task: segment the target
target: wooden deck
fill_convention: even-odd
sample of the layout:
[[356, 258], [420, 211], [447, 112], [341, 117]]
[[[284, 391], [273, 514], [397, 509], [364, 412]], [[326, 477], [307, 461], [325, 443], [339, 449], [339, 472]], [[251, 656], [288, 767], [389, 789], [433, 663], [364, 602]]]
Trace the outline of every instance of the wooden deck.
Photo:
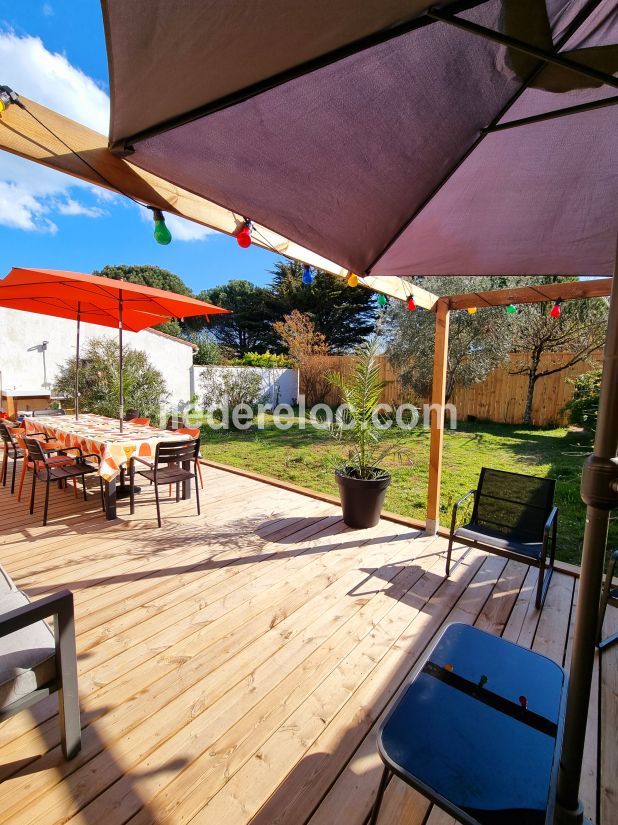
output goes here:
[[[7, 489], [0, 488], [0, 561], [32, 598], [67, 587], [75, 593], [83, 732], [83, 752], [69, 764], [61, 757], [54, 697], [0, 724], [0, 822], [105, 824], [186, 823], [277, 825], [365, 824], [381, 773], [375, 745], [375, 729], [386, 707], [418, 657], [445, 623], [463, 620], [568, 663], [578, 582], [572, 575], [555, 574], [542, 615], [532, 607], [535, 573], [524, 565], [471, 551], [449, 581], [444, 579], [444, 539], [422, 537], [418, 531], [386, 520], [370, 531], [349, 531], [333, 505], [213, 468], [205, 468], [202, 517], [196, 515], [194, 501], [163, 503], [164, 528], [157, 530], [149, 487], [140, 495], [134, 518], [121, 502], [118, 521], [106, 523], [93, 497], [87, 504], [67, 492], [52, 490], [51, 522], [45, 529]], [[583, 789], [588, 814], [602, 825], [616, 824], [618, 688], [618, 647], [597, 662]], [[394, 779], [386, 793], [380, 825], [451, 825], [453, 820]], [[608, 610], [608, 630], [617, 630], [618, 610]]]

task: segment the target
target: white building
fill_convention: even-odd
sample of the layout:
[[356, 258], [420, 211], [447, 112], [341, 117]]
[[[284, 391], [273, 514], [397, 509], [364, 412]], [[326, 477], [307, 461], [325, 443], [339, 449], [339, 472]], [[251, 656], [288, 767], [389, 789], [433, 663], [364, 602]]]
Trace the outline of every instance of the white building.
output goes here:
[[[44, 395], [51, 390], [61, 365], [71, 358], [75, 358], [76, 346], [76, 322], [70, 320], [4, 308], [0, 308], [0, 393], [13, 396]], [[190, 400], [192, 379], [191, 375], [194, 346], [188, 342], [154, 330], [145, 330], [138, 333], [124, 331], [123, 340], [128, 347], [146, 352], [152, 363], [163, 374], [174, 405]], [[81, 323], [80, 350], [84, 353], [89, 339], [103, 337], [117, 339], [118, 333], [116, 329]]]

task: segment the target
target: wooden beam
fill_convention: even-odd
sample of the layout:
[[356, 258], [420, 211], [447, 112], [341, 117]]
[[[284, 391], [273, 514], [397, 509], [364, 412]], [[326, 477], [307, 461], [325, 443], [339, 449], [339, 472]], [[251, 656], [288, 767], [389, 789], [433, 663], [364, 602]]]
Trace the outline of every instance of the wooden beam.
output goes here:
[[417, 307], [433, 311], [438, 300], [438, 296], [412, 282], [408, 281], [396, 276], [367, 276], [359, 277], [360, 283], [377, 292], [379, 292], [406, 303], [410, 297], [413, 297]]
[[[28, 112], [13, 104], [0, 114], [0, 149], [41, 164], [87, 182], [131, 197], [146, 205], [155, 207], [232, 236], [242, 226], [245, 217], [192, 193], [117, 157], [109, 151], [107, 137], [24, 97], [20, 97]], [[274, 232], [254, 222], [253, 243], [336, 275], [347, 277], [347, 270]], [[46, 128], [36, 121], [33, 114], [59, 137], [54, 137]]]
[[448, 350], [449, 320], [449, 309], [448, 302], [444, 299], [439, 299], [436, 308], [435, 331], [435, 344], [432, 389], [430, 420], [430, 448], [426, 532], [431, 535], [436, 534], [439, 528], [441, 475], [442, 469], [444, 421], [444, 409], [446, 397], [446, 385]]
[[568, 281], [500, 290], [452, 295], [445, 298], [450, 309], [454, 310], [472, 307], [480, 308], [490, 306], [507, 306], [511, 304], [530, 304], [560, 300], [565, 301], [598, 297], [605, 297], [610, 296], [613, 278], [597, 278], [589, 280]]

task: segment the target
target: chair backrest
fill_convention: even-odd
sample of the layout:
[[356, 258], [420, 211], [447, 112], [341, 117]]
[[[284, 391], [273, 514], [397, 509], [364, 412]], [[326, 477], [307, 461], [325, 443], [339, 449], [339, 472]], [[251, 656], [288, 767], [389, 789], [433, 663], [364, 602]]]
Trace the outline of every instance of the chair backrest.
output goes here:
[[135, 417], [137, 418], [133, 418], [129, 419], [127, 423], [130, 423], [136, 425], [149, 426], [150, 424], [150, 418], [143, 418]]
[[29, 458], [34, 461], [41, 461], [46, 464], [46, 456], [42, 448], [40, 441], [35, 438], [24, 436], [23, 441], [26, 449], [27, 449]]
[[176, 433], [181, 434], [189, 435], [192, 439], [200, 439], [201, 431], [199, 427], [195, 428], [186, 427], [182, 427], [175, 430]]
[[12, 447], [16, 449], [17, 445], [11, 432], [11, 428], [7, 426], [4, 422], [0, 421], [0, 437], [3, 442]]
[[541, 541], [545, 524], [553, 506], [555, 489], [555, 480], [482, 467], [472, 517], [474, 523], [511, 537], [531, 541]]
[[32, 410], [32, 417], [51, 416], [56, 416], [65, 415], [65, 410], [62, 408], [54, 409], [50, 409]]
[[161, 464], [178, 463], [186, 461], [192, 461], [197, 460], [199, 453], [199, 439], [181, 442], [162, 441], [157, 444], [155, 456], [155, 464]]

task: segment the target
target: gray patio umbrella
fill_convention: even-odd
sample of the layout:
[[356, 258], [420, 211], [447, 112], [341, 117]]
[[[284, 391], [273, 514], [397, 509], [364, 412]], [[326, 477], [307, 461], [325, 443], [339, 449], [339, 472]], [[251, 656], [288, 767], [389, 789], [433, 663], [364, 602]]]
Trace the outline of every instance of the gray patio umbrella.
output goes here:
[[[434, 6], [422, 0], [302, 0], [286, 4], [273, 0], [252, 4], [239, 0], [170, 3], [166, 0], [103, 0], [112, 100], [110, 147], [133, 163], [255, 221], [357, 273], [365, 275], [614, 275], [618, 226], [618, 109], [618, 14], [615, 0], [451, 0]], [[596, 446], [584, 473], [583, 492], [588, 509], [559, 794], [561, 821], [582, 821], [577, 799], [594, 647], [594, 633], [609, 509], [617, 504], [615, 456], [618, 442], [618, 293], [613, 292]]]

